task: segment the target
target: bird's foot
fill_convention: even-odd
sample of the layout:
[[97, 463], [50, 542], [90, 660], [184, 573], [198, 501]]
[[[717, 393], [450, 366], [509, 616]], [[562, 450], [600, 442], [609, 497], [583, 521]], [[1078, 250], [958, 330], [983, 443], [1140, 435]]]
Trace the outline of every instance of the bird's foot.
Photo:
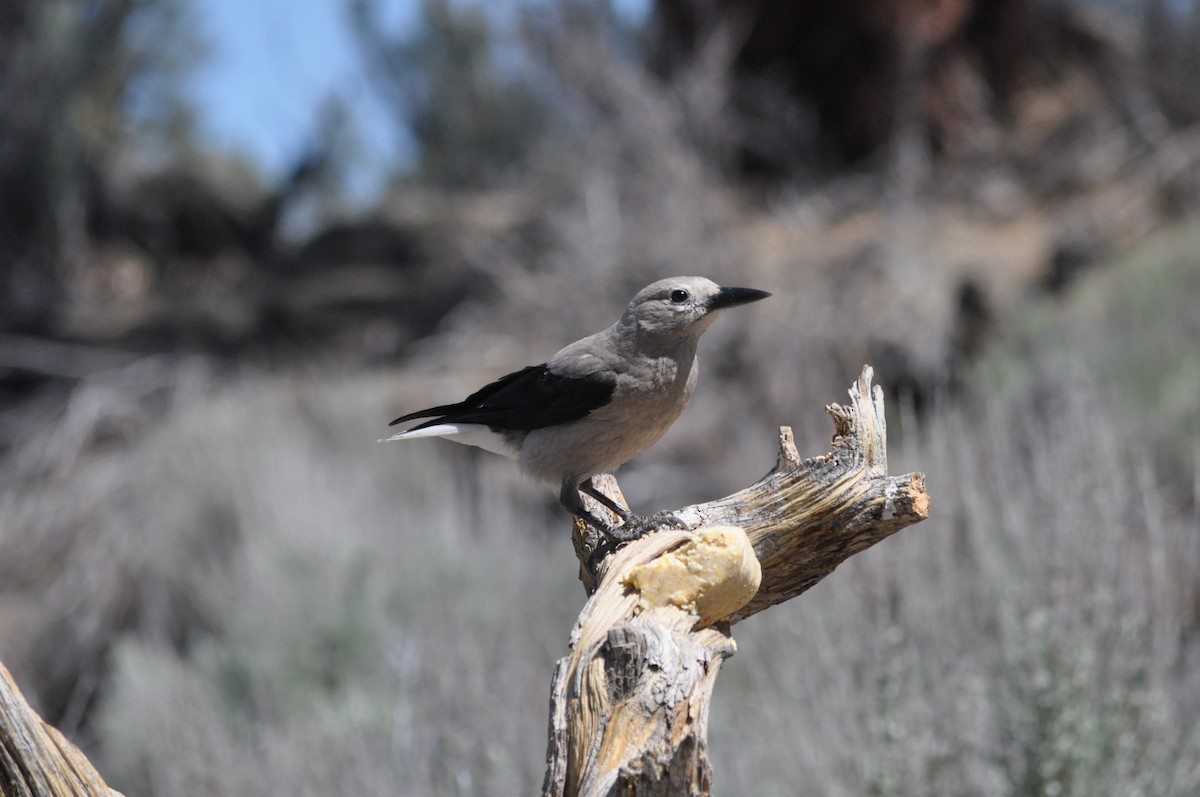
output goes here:
[[608, 529], [606, 533], [610, 540], [625, 542], [640, 538], [651, 532], [667, 528], [687, 528], [686, 523], [676, 515], [665, 511], [661, 511], [649, 516], [640, 516], [630, 513], [624, 520], [621, 526]]
[[618, 527], [606, 524], [594, 526], [602, 533], [603, 537], [588, 559], [587, 565], [593, 572], [602, 560], [627, 543], [640, 538], [654, 531], [669, 528], [687, 528], [686, 523], [676, 515], [663, 511], [645, 517], [627, 513], [622, 524]]

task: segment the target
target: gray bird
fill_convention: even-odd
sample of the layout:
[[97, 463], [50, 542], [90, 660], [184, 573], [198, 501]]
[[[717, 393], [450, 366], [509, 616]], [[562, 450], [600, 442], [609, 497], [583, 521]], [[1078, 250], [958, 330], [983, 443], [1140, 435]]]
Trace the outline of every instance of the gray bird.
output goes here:
[[[420, 419], [430, 419], [385, 440], [442, 437], [514, 458], [525, 475], [560, 485], [559, 500], [566, 509], [615, 541], [632, 540], [672, 518], [660, 516], [642, 519], [617, 504], [592, 486], [591, 476], [613, 471], [654, 444], [681, 414], [695, 390], [698, 372], [696, 354], [699, 337], [721, 310], [763, 299], [772, 294], [760, 290], [719, 286], [706, 278], [685, 276], [660, 280], [639, 291], [613, 326], [566, 346], [546, 362], [511, 373], [471, 394], [464, 400], [403, 415], [389, 425]], [[604, 522], [583, 507], [581, 489], [623, 519], [619, 528]]]

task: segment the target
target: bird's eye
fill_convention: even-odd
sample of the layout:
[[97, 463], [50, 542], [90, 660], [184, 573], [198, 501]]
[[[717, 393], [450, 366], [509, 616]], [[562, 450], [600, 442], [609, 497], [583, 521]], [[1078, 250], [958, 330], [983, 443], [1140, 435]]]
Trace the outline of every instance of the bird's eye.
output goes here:
[[681, 304], [687, 301], [689, 297], [689, 291], [682, 289], [676, 289], [671, 292], [670, 297], [671, 301], [676, 304]]

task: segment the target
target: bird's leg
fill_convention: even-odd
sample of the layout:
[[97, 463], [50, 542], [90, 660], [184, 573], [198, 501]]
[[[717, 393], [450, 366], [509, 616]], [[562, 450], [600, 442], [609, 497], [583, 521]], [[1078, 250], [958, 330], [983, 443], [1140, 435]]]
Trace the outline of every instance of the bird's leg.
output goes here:
[[578, 489], [591, 497], [618, 516], [625, 523], [635, 517], [632, 512], [618, 503], [595, 487], [591, 478], [585, 480], [580, 484]]
[[596, 500], [621, 518], [623, 525], [616, 527], [606, 524], [597, 524], [583, 508], [579, 500], [579, 509], [587, 514], [581, 514], [570, 506], [560, 493], [560, 499], [568, 509], [602, 532], [613, 542], [624, 542], [639, 538], [652, 531], [662, 528], [686, 528], [686, 524], [678, 517], [668, 512], [659, 512], [647, 517], [642, 517], [623, 507], [595, 487], [590, 478], [578, 484], [578, 488], [569, 488], [564, 481], [564, 490], [572, 489], [578, 502], [578, 492], [583, 492]]
[[608, 496], [596, 488], [589, 477], [578, 486], [580, 490], [596, 500], [621, 518], [622, 526], [618, 529], [613, 529], [616, 533], [606, 532], [610, 538], [623, 541], [634, 539], [661, 528], [686, 528], [687, 524], [679, 517], [671, 513], [663, 511], [646, 517], [640, 516], [621, 506]]
[[560, 504], [574, 515], [604, 534], [609, 540], [615, 540], [632, 539], [633, 537], [622, 537], [619, 529], [603, 521], [587, 510], [583, 504], [579, 486], [572, 479], [563, 479], [559, 495]]

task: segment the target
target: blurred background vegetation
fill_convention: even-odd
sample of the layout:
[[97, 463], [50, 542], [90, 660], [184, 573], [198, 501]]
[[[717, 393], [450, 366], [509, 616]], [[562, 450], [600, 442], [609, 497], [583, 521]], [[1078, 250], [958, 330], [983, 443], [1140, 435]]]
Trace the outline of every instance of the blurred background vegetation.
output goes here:
[[[520, 480], [508, 463], [438, 442], [375, 446], [391, 416], [455, 396], [608, 324], [641, 284], [682, 272], [772, 290], [774, 299], [714, 328], [705, 342], [705, 378], [690, 410], [662, 443], [621, 474], [632, 504], [647, 510], [717, 497], [748, 484], [773, 464], [774, 426], [793, 424], [802, 454], [824, 452], [830, 431], [822, 412], [870, 361], [891, 396], [892, 470], [928, 472], [934, 518], [855, 558], [806, 596], [736, 627], [739, 649], [718, 685], [711, 729], [719, 794], [1198, 795], [1200, 787], [1200, 293], [1200, 5], [1180, 0], [563, 1], [340, 0], [294, 5], [296, 15], [332, 5], [369, 89], [341, 87], [322, 97], [281, 167], [213, 140], [190, 81], [222, 51], [204, 27], [216, 0], [11, 0], [0, 5], [0, 656], [46, 719], [80, 742], [113, 785], [131, 795], [535, 793], [542, 779], [548, 682], [582, 600], [564, 518], [548, 492]], [[300, 42], [314, 70], [330, 54]]]

